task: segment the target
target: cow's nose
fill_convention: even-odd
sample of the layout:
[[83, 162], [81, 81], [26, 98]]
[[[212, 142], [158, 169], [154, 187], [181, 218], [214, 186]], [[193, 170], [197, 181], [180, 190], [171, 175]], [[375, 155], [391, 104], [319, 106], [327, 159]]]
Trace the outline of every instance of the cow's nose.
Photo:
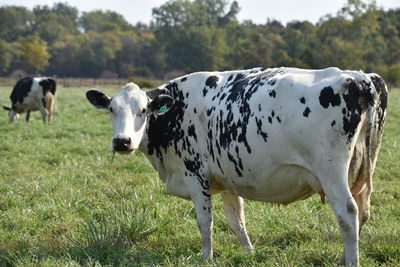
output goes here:
[[131, 145], [132, 141], [130, 137], [126, 136], [119, 136], [115, 138], [114, 138], [112, 142], [114, 151], [118, 152], [127, 153], [134, 151]]

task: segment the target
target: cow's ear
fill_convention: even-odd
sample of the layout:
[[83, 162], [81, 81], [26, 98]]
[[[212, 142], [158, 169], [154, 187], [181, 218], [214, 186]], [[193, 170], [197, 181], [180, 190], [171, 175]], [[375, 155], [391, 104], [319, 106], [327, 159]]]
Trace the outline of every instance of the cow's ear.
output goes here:
[[165, 95], [161, 94], [154, 98], [154, 100], [149, 102], [148, 105], [148, 112], [150, 113], [154, 113], [161, 114], [167, 112], [172, 106], [174, 102], [173, 98], [167, 95]]
[[10, 107], [3, 106], [3, 110], [4, 109], [8, 111], [12, 110], [11, 109]]
[[95, 107], [99, 109], [107, 109], [109, 105], [110, 101], [110, 99], [108, 96], [101, 92], [97, 90], [90, 90], [86, 92], [86, 96], [90, 103]]

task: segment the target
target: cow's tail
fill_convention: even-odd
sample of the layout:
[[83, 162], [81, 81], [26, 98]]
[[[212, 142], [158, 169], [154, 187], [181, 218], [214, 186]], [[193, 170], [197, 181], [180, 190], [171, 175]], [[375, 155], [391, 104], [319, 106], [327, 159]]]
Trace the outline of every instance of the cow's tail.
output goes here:
[[365, 103], [367, 107], [366, 130], [365, 139], [365, 146], [363, 156], [363, 163], [367, 189], [368, 190], [367, 195], [369, 196], [372, 191], [372, 176], [374, 172], [376, 162], [381, 141], [386, 114], [387, 102], [388, 94], [387, 87], [383, 79], [378, 74], [367, 74], [370, 82], [366, 81], [361, 83], [362, 86]]

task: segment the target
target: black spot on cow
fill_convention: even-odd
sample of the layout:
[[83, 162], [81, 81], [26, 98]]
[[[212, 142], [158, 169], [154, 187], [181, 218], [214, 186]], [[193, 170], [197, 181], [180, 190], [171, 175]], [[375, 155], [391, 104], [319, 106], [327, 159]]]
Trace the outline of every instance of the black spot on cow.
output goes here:
[[208, 150], [210, 154], [211, 155], [213, 160], [215, 160], [214, 149], [212, 143], [213, 145], [213, 136], [212, 131], [210, 128], [208, 131], [207, 137], [208, 135], [207, 146]]
[[194, 125], [190, 125], [188, 128], [188, 135], [191, 136], [197, 141], [197, 136]]
[[305, 100], [306, 101], [304, 97], [302, 97], [301, 99], [300, 97], [300, 102], [303, 104], [305, 104]]
[[379, 95], [379, 108], [377, 112], [378, 114], [378, 127], [380, 132], [382, 132], [385, 119], [384, 117], [387, 106], [387, 99], [388, 97], [385, 83], [381, 77], [377, 75], [371, 75], [371, 80], [375, 88], [375, 89]]
[[359, 83], [351, 79], [344, 85], [346, 88], [347, 94], [343, 94], [343, 99], [346, 105], [347, 113], [343, 117], [343, 127], [344, 133], [348, 138], [348, 143], [350, 143], [354, 135], [361, 120], [361, 116], [363, 111], [363, 109], [366, 104], [363, 89]]
[[281, 123], [281, 120], [279, 116], [276, 117], [278, 122]]
[[10, 97], [12, 104], [13, 107], [20, 103], [23, 103], [24, 98], [28, 95], [31, 90], [33, 79], [32, 77], [27, 77], [18, 81], [14, 87]]
[[272, 117], [269, 116], [268, 118], [268, 122], [272, 124]]
[[[220, 112], [219, 121], [219, 137], [220, 144], [223, 148], [227, 148], [232, 141], [243, 142], [249, 154], [251, 153], [251, 149], [248, 143], [246, 135], [248, 123], [252, 113], [249, 100], [258, 89], [259, 82], [261, 78], [250, 78], [239, 73], [232, 82], [226, 85], [226, 87], [230, 87], [228, 94], [225, 100], [225, 104], [227, 105], [235, 103], [235, 106], [239, 106], [240, 115], [237, 120], [228, 122], [223, 120], [224, 116], [222, 111]], [[226, 113], [227, 118], [233, 118], [233, 111], [228, 109]]]
[[347, 112], [346, 108], [342, 108], [342, 113], [344, 116]]
[[275, 90], [271, 90], [269, 93], [269, 96], [275, 98], [276, 97], [276, 93]]
[[205, 85], [211, 88], [215, 88], [217, 87], [217, 83], [219, 79], [217, 76], [211, 76], [207, 78]]
[[242, 167], [244, 166], [240, 166], [238, 161], [228, 152], [227, 155], [229, 161], [233, 163], [234, 167], [234, 168], [236, 172], [239, 177], [243, 177], [242, 171], [241, 171], [240, 167], [244, 168]]
[[205, 86], [203, 89], [203, 96], [205, 97], [207, 94], [207, 89]]
[[52, 79], [47, 78], [49, 79], [44, 79], [39, 82], [39, 84], [42, 88], [43, 96], [47, 94], [47, 92], [49, 92], [54, 95], [55, 95], [56, 87], [56, 82]]
[[331, 122], [331, 126], [334, 127], [336, 125], [336, 121], [334, 120]]
[[197, 115], [197, 111], [195, 107], [193, 110], [195, 115], [196, 113]]
[[228, 78], [228, 82], [232, 80], [233, 78], [233, 74], [231, 74]]
[[200, 161], [196, 160], [190, 160], [184, 159], [184, 163], [187, 171], [188, 169], [189, 173], [194, 173], [199, 172], [197, 171], [201, 168], [200, 164]]
[[306, 107], [303, 113], [304, 118], [305, 117], [309, 117], [307, 116], [309, 115], [311, 111], [309, 107]]
[[320, 93], [319, 99], [321, 106], [325, 108], [326, 109], [330, 106], [328, 105], [332, 105], [332, 107], [339, 106], [341, 103], [341, 98], [339, 94], [335, 94], [332, 88], [333, 87], [328, 86], [323, 88]]
[[187, 77], [182, 77], [184, 78], [180, 78], [182, 79], [179, 81], [184, 82], [187, 80]]
[[205, 191], [202, 191], [202, 194], [207, 197], [211, 197], [211, 195]]
[[257, 130], [257, 134], [261, 136], [265, 142], [267, 142], [268, 134], [266, 132], [262, 131], [262, 120], [261, 120], [256, 117], [255, 119], [256, 119]]

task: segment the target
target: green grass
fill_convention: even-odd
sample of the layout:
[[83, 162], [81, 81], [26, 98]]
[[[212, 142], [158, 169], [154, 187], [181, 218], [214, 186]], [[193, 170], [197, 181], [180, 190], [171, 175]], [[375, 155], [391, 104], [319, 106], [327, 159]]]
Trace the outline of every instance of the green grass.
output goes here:
[[[240, 248], [235, 238], [226, 225], [219, 196], [214, 197], [214, 260], [202, 261], [199, 256], [201, 242], [191, 202], [165, 194], [165, 188], [141, 152], [128, 156], [117, 155], [112, 163], [108, 148], [111, 137], [111, 124], [106, 113], [94, 109], [86, 101], [83, 89], [60, 89], [58, 95], [57, 109], [52, 125], [43, 125], [39, 112], [32, 113], [30, 123], [26, 124], [23, 117], [14, 125], [8, 124], [6, 111], [0, 117], [0, 266], [111, 266], [160, 265], [183, 266], [200, 264], [218, 266], [330, 266], [339, 263], [342, 251], [342, 242], [334, 216], [329, 206], [320, 204], [318, 196], [286, 206], [247, 201], [245, 207], [248, 232], [256, 250], [255, 255], [250, 255]], [[363, 229], [360, 245], [360, 258], [363, 266], [400, 266], [400, 91], [392, 91], [390, 95], [389, 112], [381, 151], [374, 178], [374, 192], [372, 198], [372, 217]], [[9, 88], [0, 88], [0, 104], [8, 104]], [[120, 88], [105, 91], [111, 95]]]

